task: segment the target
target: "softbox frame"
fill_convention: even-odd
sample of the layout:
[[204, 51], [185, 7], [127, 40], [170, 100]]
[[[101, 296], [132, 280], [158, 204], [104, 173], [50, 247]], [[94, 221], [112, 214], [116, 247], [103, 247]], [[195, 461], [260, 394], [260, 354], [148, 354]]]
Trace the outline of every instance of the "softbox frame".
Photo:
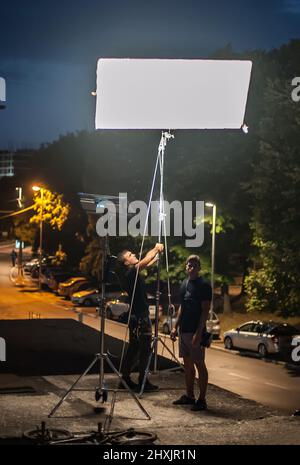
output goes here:
[[97, 129], [239, 129], [243, 126], [252, 66], [252, 61], [230, 60], [149, 59], [106, 59], [100, 58], [97, 64], [97, 96], [95, 125]]

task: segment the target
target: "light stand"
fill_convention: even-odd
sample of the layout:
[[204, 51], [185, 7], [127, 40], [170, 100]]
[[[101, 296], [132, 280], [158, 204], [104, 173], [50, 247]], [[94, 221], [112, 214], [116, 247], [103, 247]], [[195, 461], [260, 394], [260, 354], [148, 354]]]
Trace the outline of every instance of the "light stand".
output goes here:
[[[86, 369], [75, 381], [52, 410], [48, 416], [48, 417], [52, 417], [57, 410], [84, 376], [88, 374], [93, 367], [98, 361], [100, 362], [99, 381], [99, 385], [95, 390], [95, 401], [102, 399], [102, 403], [106, 402], [108, 398], [108, 392], [113, 391], [112, 407], [110, 415], [112, 417], [112, 412], [115, 402], [116, 394], [116, 390], [108, 389], [105, 384], [104, 366], [104, 362], [106, 362], [114, 374], [116, 374], [120, 381], [136, 403], [148, 420], [152, 419], [148, 413], [144, 408], [137, 397], [129, 387], [118, 370], [116, 369], [105, 350], [104, 345], [105, 331], [106, 309], [105, 287], [108, 279], [107, 276], [107, 268], [109, 248], [109, 237], [107, 233], [104, 239], [102, 261], [102, 270], [101, 295], [99, 308], [100, 332], [100, 353], [96, 353], [94, 358], [90, 365]], [[97, 211], [97, 205], [103, 202], [103, 197], [105, 201], [115, 201], [116, 197], [99, 196], [91, 194], [79, 194], [81, 198], [81, 203], [84, 209], [91, 213]], [[93, 208], [93, 204], [95, 204], [95, 211]]]
[[[177, 363], [181, 367], [183, 366], [174, 353], [174, 342], [173, 345], [173, 353], [159, 335], [158, 332], [159, 316], [160, 294], [160, 253], [158, 253], [157, 260], [157, 277], [156, 300], [155, 318], [154, 335], [152, 340], [151, 351], [148, 360], [143, 381], [139, 395], [141, 397], [144, 391], [145, 386], [150, 367], [152, 356], [154, 356], [154, 372], [157, 372], [158, 358], [158, 343], [159, 341], [162, 345]], [[160, 189], [159, 212], [159, 227], [158, 242], [161, 242], [162, 234], [164, 234], [165, 242], [166, 244], [166, 229], [165, 224], [164, 197], [163, 191], [164, 181], [164, 160], [165, 150], [168, 140], [175, 137], [169, 132], [162, 132], [162, 134], [158, 150], [158, 154], [160, 170]], [[168, 296], [170, 300], [170, 291], [168, 288]], [[164, 251], [167, 255], [167, 250]]]
[[214, 286], [215, 264], [215, 247], [216, 225], [216, 204], [211, 202], [207, 202], [206, 201], [205, 206], [212, 208], [212, 241], [211, 262], [211, 280], [212, 296], [209, 314], [210, 320], [214, 319], [213, 318], [214, 302]]
[[[96, 129], [155, 129], [162, 128], [218, 130], [229, 129], [242, 129], [246, 133], [249, 129], [244, 123], [244, 119], [252, 66], [252, 62], [247, 60], [227, 60], [145, 59], [117, 59], [99, 58], [97, 66], [97, 94], [95, 125]], [[162, 197], [164, 153], [167, 140], [172, 137], [170, 133], [163, 132], [159, 148], [159, 157], [161, 173], [161, 200]], [[156, 316], [153, 348], [155, 355], [155, 367], [157, 363], [159, 280], [159, 262], [158, 264], [158, 291], [156, 297]], [[145, 374], [142, 391], [144, 387], [147, 373]], [[225, 79], [218, 80], [221, 74]], [[148, 369], [150, 365], [149, 358]]]

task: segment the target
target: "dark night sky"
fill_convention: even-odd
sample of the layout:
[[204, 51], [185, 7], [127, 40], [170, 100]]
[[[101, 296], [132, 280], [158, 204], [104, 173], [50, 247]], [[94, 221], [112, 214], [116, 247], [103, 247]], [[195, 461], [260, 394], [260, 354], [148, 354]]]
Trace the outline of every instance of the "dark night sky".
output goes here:
[[231, 42], [233, 50], [242, 51], [258, 48], [267, 49], [277, 47], [293, 38], [300, 38], [300, 0], [159, 0], [106, 0], [59, 0], [17, 0], [12, 2], [2, 2], [0, 13], [0, 75], [7, 81], [7, 109], [0, 112], [0, 148], [14, 148], [36, 146], [43, 142], [50, 142], [66, 132], [83, 129], [93, 129], [94, 113], [94, 100], [89, 93], [95, 86], [95, 73], [97, 57], [122, 57], [201, 58]]

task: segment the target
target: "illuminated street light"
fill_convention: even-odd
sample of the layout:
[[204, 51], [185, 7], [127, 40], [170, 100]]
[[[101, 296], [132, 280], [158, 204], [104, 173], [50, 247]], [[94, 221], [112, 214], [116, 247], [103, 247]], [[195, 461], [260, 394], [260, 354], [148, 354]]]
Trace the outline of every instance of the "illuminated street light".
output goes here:
[[[25, 284], [24, 274], [23, 265], [23, 253], [22, 248], [23, 250], [23, 245], [22, 238], [20, 238], [17, 257], [17, 261], [18, 273], [17, 277], [15, 281], [15, 285], [18, 286], [23, 287]], [[18, 192], [18, 199], [17, 197], [18, 206], [21, 210], [23, 208], [22, 197], [22, 187], [15, 187]]]
[[216, 204], [215, 204], [211, 202], [206, 202], [205, 205], [206, 207], [214, 209], [213, 210], [212, 233], [212, 241], [211, 262], [211, 277], [212, 297], [210, 311], [210, 319], [213, 319], [214, 298], [214, 282], [215, 262], [215, 243], [216, 223]]
[[32, 188], [33, 191], [38, 192], [40, 191], [41, 195], [41, 202], [40, 227], [40, 231], [39, 250], [39, 277], [38, 279], [39, 289], [41, 289], [41, 278], [42, 258], [42, 248], [43, 228], [43, 206], [44, 188], [42, 187], [34, 185]]

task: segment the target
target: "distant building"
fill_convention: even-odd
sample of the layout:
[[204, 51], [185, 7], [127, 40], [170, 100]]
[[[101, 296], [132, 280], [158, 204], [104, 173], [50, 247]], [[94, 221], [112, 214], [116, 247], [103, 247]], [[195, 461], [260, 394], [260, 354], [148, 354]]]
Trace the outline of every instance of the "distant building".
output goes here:
[[0, 78], [0, 109], [4, 109], [6, 104], [6, 86], [5, 79], [1, 77]]
[[5, 177], [10, 177], [19, 175], [30, 169], [29, 163], [33, 152], [29, 151], [18, 151], [16, 152], [0, 151], [0, 178]]
[[5, 176], [10, 177], [14, 175], [14, 174], [13, 153], [2, 152], [2, 154], [0, 151], [0, 178], [5, 177]]

